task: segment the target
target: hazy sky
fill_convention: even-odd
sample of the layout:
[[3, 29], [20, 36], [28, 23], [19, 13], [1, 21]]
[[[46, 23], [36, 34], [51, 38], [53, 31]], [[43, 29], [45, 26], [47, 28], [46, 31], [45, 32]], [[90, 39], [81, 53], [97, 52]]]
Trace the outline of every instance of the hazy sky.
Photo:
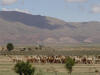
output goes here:
[[0, 0], [0, 10], [9, 11], [7, 10], [11, 11], [14, 10], [22, 12], [31, 13], [34, 15], [38, 15], [49, 16], [54, 17], [67, 21], [100, 21], [100, 0]]

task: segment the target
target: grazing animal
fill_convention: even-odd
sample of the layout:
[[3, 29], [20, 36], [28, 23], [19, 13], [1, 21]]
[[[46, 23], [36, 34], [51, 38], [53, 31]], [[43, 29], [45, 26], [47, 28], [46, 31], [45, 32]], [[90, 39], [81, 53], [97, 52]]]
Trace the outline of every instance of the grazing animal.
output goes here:
[[57, 63], [64, 64], [67, 60], [68, 57], [72, 58], [75, 62], [77, 64], [100, 64], [100, 59], [98, 57], [92, 56], [65, 56], [61, 55], [57, 56], [59, 55], [53, 56], [39, 55], [29, 56], [25, 56], [24, 58], [16, 56], [12, 56], [8, 55], [9, 59], [10, 60], [15, 63], [18, 62], [23, 61], [33, 63], [44, 63], [42, 64], [51, 63]]

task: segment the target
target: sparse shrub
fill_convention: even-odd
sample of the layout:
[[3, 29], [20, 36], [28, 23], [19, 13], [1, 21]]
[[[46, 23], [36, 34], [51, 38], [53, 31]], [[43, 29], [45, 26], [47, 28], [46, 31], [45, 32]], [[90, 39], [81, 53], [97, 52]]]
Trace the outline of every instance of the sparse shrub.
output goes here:
[[41, 45], [39, 45], [39, 49], [42, 50], [43, 46]]
[[71, 75], [73, 66], [75, 65], [75, 63], [73, 59], [69, 57], [68, 59], [67, 57], [66, 65], [66, 69], [67, 69], [69, 74]]
[[10, 51], [14, 49], [14, 45], [12, 43], [8, 43], [7, 46], [7, 50]]
[[96, 69], [95, 72], [96, 73], [100, 72]]
[[34, 75], [35, 69], [36, 68], [32, 67], [32, 65], [28, 62], [18, 62], [14, 67], [15, 72], [19, 74], [20, 75]]
[[35, 50], [38, 50], [38, 47], [35, 47]]

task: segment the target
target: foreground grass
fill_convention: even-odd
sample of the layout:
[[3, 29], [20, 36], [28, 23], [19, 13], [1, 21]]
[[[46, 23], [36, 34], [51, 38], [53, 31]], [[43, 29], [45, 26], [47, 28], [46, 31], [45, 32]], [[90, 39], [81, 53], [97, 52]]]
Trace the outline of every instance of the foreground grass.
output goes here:
[[[36, 72], [35, 75], [68, 75], [67, 70], [66, 72], [65, 65], [63, 64], [31, 64], [36, 68]], [[92, 65], [78, 64], [80, 65], [75, 65], [73, 69], [72, 75], [96, 75], [95, 70], [98, 70], [100, 73], [100, 64]], [[16, 63], [11, 62], [6, 59], [9, 59], [5, 56], [0, 56], [0, 75], [18, 75], [14, 72], [13, 68], [15, 64]]]
[[[19, 75], [15, 73], [16, 72], [10, 71], [0, 71], [0, 75]], [[79, 72], [81, 73], [77, 72], [73, 72], [72, 75], [96, 75], [96, 73], [91, 73], [93, 72], [89, 73], [83, 73]], [[41, 75], [56, 75], [56, 73], [54, 72], [42, 72]], [[61, 72], [57, 72], [57, 75], [68, 75], [67, 71], [66, 73]], [[35, 75], [40, 75], [36, 73], [35, 73]]]
[[[35, 75], [68, 75], [67, 71], [66, 70], [64, 65], [62, 64], [34, 64], [32, 65], [36, 67], [36, 70]], [[72, 75], [96, 75], [95, 70], [95, 68], [99, 70], [100, 72], [100, 65], [96, 65], [95, 67], [92, 65], [76, 65], [73, 70]], [[0, 75], [19, 75], [15, 73], [13, 69], [14, 65], [14, 64], [9, 62], [7, 63], [0, 63]]]

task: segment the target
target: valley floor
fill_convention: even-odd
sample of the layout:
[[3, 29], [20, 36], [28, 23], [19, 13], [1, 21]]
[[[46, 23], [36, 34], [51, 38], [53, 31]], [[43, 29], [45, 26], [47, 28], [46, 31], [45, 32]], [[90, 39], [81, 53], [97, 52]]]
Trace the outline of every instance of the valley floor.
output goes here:
[[[39, 74], [44, 75], [68, 75], [66, 68], [65, 70], [65, 65], [63, 64], [31, 64], [36, 68], [36, 72], [35, 75], [41, 75]], [[78, 64], [74, 66], [72, 75], [96, 75], [95, 71], [98, 70], [100, 73], [100, 64], [94, 64], [96, 65], [90, 64], [86, 64], [88, 65], [82, 64]], [[9, 59], [5, 56], [0, 56], [0, 75], [17, 75], [14, 71], [14, 64], [16, 63], [6, 60]]]

